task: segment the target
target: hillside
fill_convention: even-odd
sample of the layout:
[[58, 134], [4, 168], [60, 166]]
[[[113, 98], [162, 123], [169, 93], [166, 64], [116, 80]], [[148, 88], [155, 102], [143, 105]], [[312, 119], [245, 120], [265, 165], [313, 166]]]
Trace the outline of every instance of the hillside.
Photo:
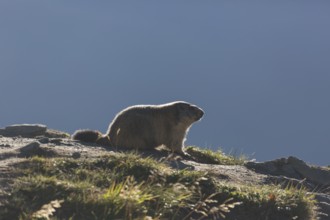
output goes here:
[[198, 219], [275, 220], [298, 219], [310, 220], [317, 219], [325, 220], [330, 218], [330, 168], [309, 165], [295, 157], [282, 158], [262, 163], [249, 161], [243, 157], [234, 157], [221, 152], [192, 147], [186, 147], [187, 156], [173, 155], [165, 149], [135, 152], [123, 149], [106, 148], [71, 140], [69, 135], [64, 132], [52, 130], [43, 125], [17, 125], [0, 129], [0, 219], [114, 219]]

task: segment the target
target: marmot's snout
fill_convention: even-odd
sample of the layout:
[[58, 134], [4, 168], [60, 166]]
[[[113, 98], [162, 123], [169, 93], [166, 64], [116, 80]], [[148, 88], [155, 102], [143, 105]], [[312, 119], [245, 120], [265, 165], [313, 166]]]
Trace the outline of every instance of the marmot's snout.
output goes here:
[[204, 111], [202, 109], [198, 108], [196, 109], [198, 109], [197, 112], [196, 117], [197, 115], [197, 120], [199, 120], [203, 117], [204, 113]]
[[190, 107], [192, 114], [193, 112], [194, 118], [196, 121], [200, 120], [203, 116], [204, 115], [204, 111], [200, 108], [194, 105], [193, 105]]

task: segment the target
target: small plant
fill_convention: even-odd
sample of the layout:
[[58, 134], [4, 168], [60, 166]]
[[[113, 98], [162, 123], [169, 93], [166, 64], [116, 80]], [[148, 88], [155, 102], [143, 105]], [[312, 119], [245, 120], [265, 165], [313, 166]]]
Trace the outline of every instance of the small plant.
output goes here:
[[271, 216], [275, 216], [279, 217], [278, 219], [315, 219], [315, 200], [313, 195], [307, 192], [304, 188], [296, 187], [291, 185], [284, 189], [279, 186], [273, 185], [237, 185], [222, 183], [218, 187], [219, 195], [218, 199], [221, 200], [224, 198], [232, 198], [236, 201], [242, 202], [242, 204], [236, 211], [248, 213], [251, 219], [270, 219]]
[[149, 157], [142, 157], [133, 151], [128, 153], [119, 153], [116, 155], [106, 155], [103, 157], [92, 162], [91, 164], [93, 167], [97, 167], [101, 169], [107, 170], [111, 170], [112, 173], [116, 173], [116, 178], [118, 179], [125, 180], [127, 176], [133, 176], [137, 181], [141, 181], [150, 178], [154, 175], [163, 173], [169, 170], [169, 169], [166, 165], [155, 160]]
[[217, 200], [213, 199], [217, 194], [218, 193], [214, 193], [198, 201], [192, 208], [191, 212], [182, 219], [185, 220], [190, 218], [190, 216], [194, 213], [198, 213], [202, 216], [198, 219], [200, 220], [206, 218], [213, 215], [213, 219], [218, 219], [222, 218], [224, 219], [226, 218], [225, 214], [229, 213], [231, 208], [232, 209], [237, 206], [242, 204], [242, 202], [230, 202], [234, 199], [230, 198], [228, 199], [219, 205], [219, 203]]
[[215, 151], [214, 151], [207, 149], [202, 149], [197, 147], [191, 146], [190, 146], [185, 149], [186, 152], [192, 156], [195, 161], [202, 163], [210, 164], [229, 165], [240, 165], [244, 164], [245, 160], [245, 156], [236, 157], [229, 155], [225, 155], [221, 150]]
[[145, 187], [143, 182], [137, 183], [131, 175], [123, 182], [118, 182], [120, 183], [113, 182], [107, 191], [103, 196], [103, 198], [113, 204], [116, 209], [114, 214], [117, 215], [123, 208], [125, 211], [125, 219], [132, 219], [134, 213], [145, 213], [148, 211], [146, 206], [143, 204], [145, 204], [156, 197], [149, 191], [151, 190]]

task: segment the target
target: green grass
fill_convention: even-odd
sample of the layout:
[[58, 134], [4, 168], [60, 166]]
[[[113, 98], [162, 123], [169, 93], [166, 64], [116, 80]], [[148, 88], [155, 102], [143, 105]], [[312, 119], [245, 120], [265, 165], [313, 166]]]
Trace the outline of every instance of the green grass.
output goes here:
[[228, 219], [291, 219], [295, 217], [308, 220], [313, 219], [314, 198], [308, 195], [304, 189], [298, 189], [294, 187], [283, 189], [277, 186], [258, 186], [236, 185], [218, 182], [210, 175], [202, 172], [183, 170], [174, 170], [165, 165], [151, 158], [145, 158], [135, 153], [124, 154], [106, 155], [99, 158], [91, 159], [50, 158], [34, 157], [16, 165], [16, 172], [21, 176], [15, 180], [11, 194], [5, 207], [0, 210], [0, 215], [6, 219], [126, 219], [210, 219], [214, 218], [219, 219], [226, 215]]
[[238, 156], [228, 155], [224, 154], [221, 150], [215, 151], [213, 151], [209, 149], [204, 149], [193, 146], [185, 147], [185, 151], [194, 158], [197, 162], [209, 164], [230, 165], [241, 165], [245, 163], [246, 157], [243, 155]]
[[221, 183], [218, 187], [219, 196], [218, 199], [232, 198], [236, 201], [241, 201], [244, 205], [238, 207], [235, 211], [236, 216], [241, 216], [237, 218], [240, 219], [291, 219], [315, 219], [315, 199], [313, 195], [308, 193], [304, 188], [298, 188], [290, 185], [284, 189], [279, 186], [271, 185], [247, 185], [236, 185], [225, 183]]

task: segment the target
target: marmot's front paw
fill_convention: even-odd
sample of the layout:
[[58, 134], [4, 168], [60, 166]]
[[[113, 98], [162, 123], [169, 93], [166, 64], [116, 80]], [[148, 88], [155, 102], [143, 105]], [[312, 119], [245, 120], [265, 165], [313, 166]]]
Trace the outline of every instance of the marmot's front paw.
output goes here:
[[185, 152], [181, 149], [182, 150], [175, 150], [171, 152], [174, 154], [175, 154], [179, 155], [183, 157], [190, 157], [190, 155], [189, 154]]

